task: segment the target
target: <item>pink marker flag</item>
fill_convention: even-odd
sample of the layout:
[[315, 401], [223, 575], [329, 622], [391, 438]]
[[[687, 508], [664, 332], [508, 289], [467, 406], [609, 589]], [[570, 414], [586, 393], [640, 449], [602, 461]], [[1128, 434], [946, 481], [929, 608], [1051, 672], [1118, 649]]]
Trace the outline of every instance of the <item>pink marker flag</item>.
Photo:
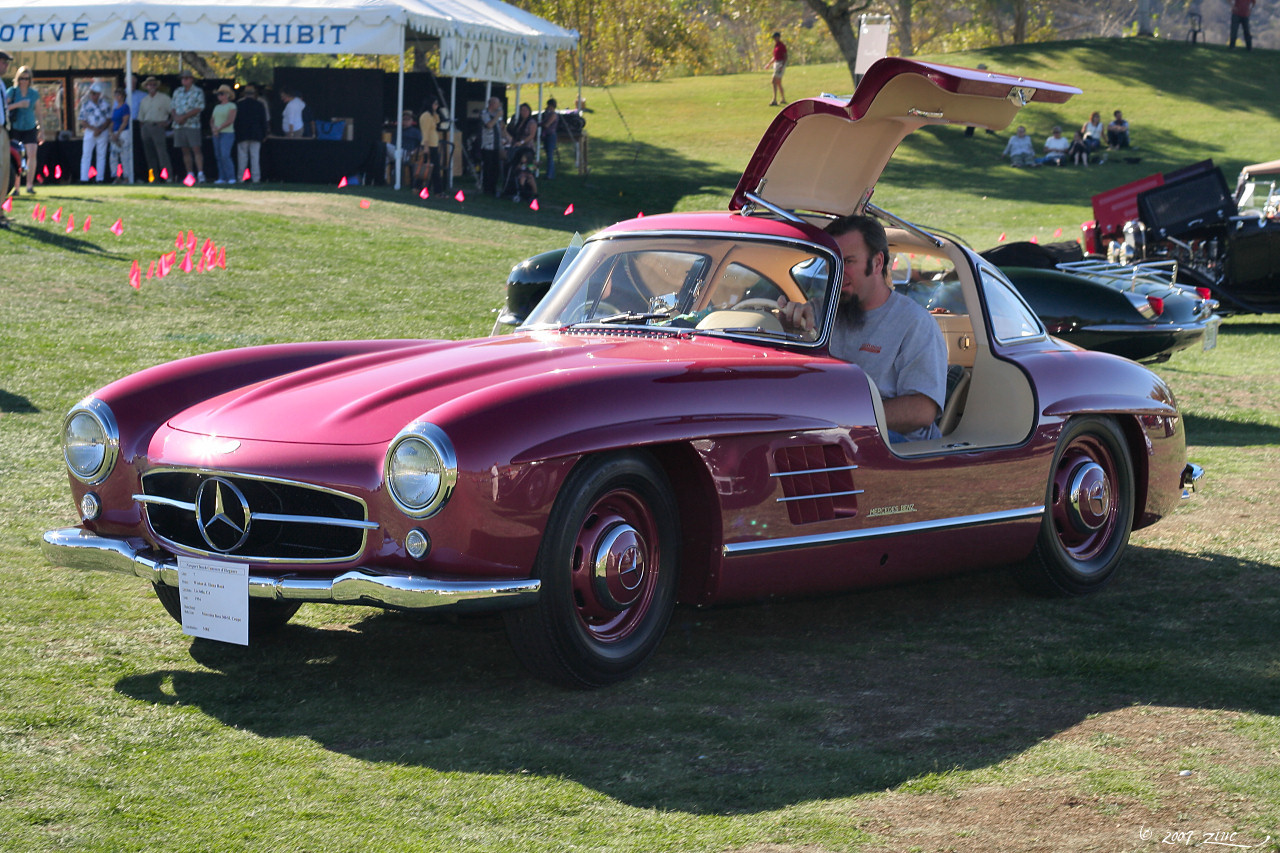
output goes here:
[[122, 218], [120, 218], [108, 229], [117, 236], [121, 236], [123, 232]]
[[188, 250], [180, 267], [183, 272], [190, 273], [193, 269], [193, 251]]
[[158, 274], [160, 278], [166, 277], [170, 270], [173, 261], [171, 253], [160, 256], [157, 261]]
[[419, 197], [424, 200], [428, 199], [430, 194], [428, 188], [423, 187], [419, 194]]
[[74, 216], [72, 214], [68, 214], [67, 221], [65, 229], [66, 233], [70, 233], [74, 230], [75, 226]]
[[156, 274], [157, 264], [155, 260], [151, 261], [148, 269], [147, 276], [146, 276], [148, 280], [152, 279]]
[[185, 244], [185, 236], [183, 232], [179, 231], [175, 240], [175, 248], [181, 249]]
[[226, 254], [225, 247], [221, 247], [219, 250], [217, 260], [216, 262], [219, 267], [225, 270], [226, 268]]
[[96, 180], [98, 173], [96, 167], [91, 165], [88, 172], [88, 180]]
[[47, 207], [42, 205], [40, 208], [39, 220], [42, 224], [46, 221], [47, 215]]
[[1030, 242], [1034, 244], [1038, 244], [1038, 237], [1034, 235], [1030, 237]]
[[60, 180], [62, 176], [62, 171], [60, 165], [55, 164], [54, 173], [54, 180]]
[[82, 230], [86, 233], [90, 232], [92, 217], [91, 219], [91, 215], [85, 217], [85, 219]]
[[529, 206], [531, 210], [537, 211], [540, 209], [538, 200], [535, 197], [531, 202]]
[[454, 197], [456, 201], [461, 202], [465, 202], [465, 196], [463, 191], [459, 190]]
[[42, 176], [47, 179], [49, 175], [49, 168], [47, 164], [42, 170]]
[[251, 176], [250, 169], [246, 168], [242, 177], [242, 182], [247, 183], [251, 181]]
[[62, 207], [59, 207], [55, 212], [52, 217], [54, 222], [60, 222], [62, 215]]
[[1006, 232], [1002, 232], [998, 238], [998, 242], [1004, 242], [1007, 236]]
[[201, 255], [196, 265], [195, 270], [198, 273], [204, 273], [206, 270], [205, 256]]
[[347, 177], [343, 176], [338, 183], [338, 188], [345, 188], [348, 184]]
[[1060, 227], [1055, 230], [1053, 237], [1057, 238], [1061, 236], [1064, 230]]
[[643, 211], [638, 211], [640, 212], [637, 212], [636, 218], [643, 218], [645, 214], [644, 215]]
[[571, 202], [566, 209], [564, 215], [569, 215], [573, 213], [574, 209], [574, 206]]
[[189, 187], [193, 187], [196, 182], [196, 178], [194, 174], [188, 173], [182, 182], [185, 186]]
[[38, 222], [40, 221], [41, 207], [38, 203], [32, 210], [31, 215], [32, 220]]
[[160, 174], [160, 178], [164, 181], [168, 181], [170, 176], [167, 168], [162, 168]]
[[124, 171], [122, 162], [117, 164], [116, 177], [121, 179], [124, 175]]
[[194, 230], [189, 230], [186, 239], [186, 248], [190, 249], [194, 249], [196, 244], [197, 239]]
[[129, 276], [129, 284], [136, 290], [140, 290], [141, 282], [141, 275], [139, 262], [135, 259], [132, 264]]
[[359, 203], [360, 208], [365, 209], [369, 209], [371, 205], [370, 199], [361, 199]]
[[3, 202], [4, 203], [0, 203], [0, 210], [6, 213], [10, 212], [12, 209], [12, 197], [6, 196]]

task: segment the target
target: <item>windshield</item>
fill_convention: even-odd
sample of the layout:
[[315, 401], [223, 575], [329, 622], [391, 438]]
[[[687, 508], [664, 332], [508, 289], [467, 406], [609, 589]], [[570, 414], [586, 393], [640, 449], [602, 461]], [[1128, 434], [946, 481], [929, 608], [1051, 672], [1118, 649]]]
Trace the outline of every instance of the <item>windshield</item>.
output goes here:
[[821, 318], [831, 280], [833, 264], [827, 254], [811, 245], [710, 236], [698, 237], [648, 236], [589, 241], [526, 321], [525, 327], [560, 327], [577, 324], [655, 325], [777, 337], [804, 342], [816, 342], [823, 323], [810, 330], [784, 329], [777, 315], [780, 297], [799, 302], [814, 302], [816, 316]]

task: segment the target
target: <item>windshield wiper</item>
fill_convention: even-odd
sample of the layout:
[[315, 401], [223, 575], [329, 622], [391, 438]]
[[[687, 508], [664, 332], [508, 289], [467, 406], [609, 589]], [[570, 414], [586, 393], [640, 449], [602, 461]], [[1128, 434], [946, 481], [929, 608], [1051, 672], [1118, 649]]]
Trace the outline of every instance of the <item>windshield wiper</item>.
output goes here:
[[599, 318], [578, 322], [571, 325], [578, 325], [623, 323], [644, 322], [659, 319], [670, 319], [671, 315], [667, 313], [622, 312]]
[[694, 334], [706, 334], [710, 333], [729, 334], [750, 335], [777, 338], [789, 341], [809, 342], [808, 338], [798, 333], [766, 329], [759, 327], [753, 326], [751, 327], [734, 327], [698, 329], [690, 330]]

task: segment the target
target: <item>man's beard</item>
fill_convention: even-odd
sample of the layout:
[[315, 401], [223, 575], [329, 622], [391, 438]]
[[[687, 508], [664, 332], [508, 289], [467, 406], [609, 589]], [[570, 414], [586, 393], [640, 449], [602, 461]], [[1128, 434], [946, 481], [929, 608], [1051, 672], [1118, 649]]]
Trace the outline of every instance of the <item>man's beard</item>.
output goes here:
[[838, 306], [838, 318], [846, 328], [853, 329], [859, 328], [865, 320], [866, 313], [858, 296], [852, 293], [842, 293]]

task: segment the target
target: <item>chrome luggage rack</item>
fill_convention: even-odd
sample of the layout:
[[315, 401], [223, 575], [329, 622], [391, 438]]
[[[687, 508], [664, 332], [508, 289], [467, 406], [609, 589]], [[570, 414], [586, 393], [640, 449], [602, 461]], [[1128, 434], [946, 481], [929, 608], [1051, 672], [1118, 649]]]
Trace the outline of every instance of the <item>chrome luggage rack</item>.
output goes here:
[[1101, 259], [1087, 259], [1079, 261], [1057, 263], [1057, 268], [1063, 271], [1102, 279], [1123, 290], [1135, 290], [1138, 285], [1160, 285], [1172, 287], [1177, 285], [1177, 276], [1178, 264], [1177, 260], [1143, 261], [1132, 264], [1120, 264]]

